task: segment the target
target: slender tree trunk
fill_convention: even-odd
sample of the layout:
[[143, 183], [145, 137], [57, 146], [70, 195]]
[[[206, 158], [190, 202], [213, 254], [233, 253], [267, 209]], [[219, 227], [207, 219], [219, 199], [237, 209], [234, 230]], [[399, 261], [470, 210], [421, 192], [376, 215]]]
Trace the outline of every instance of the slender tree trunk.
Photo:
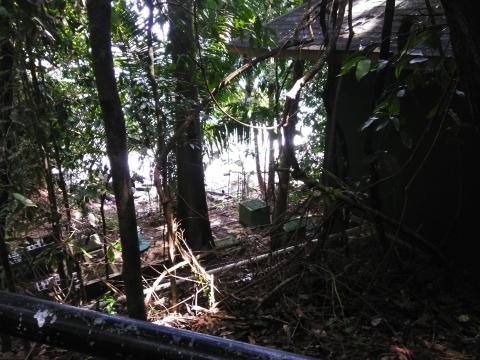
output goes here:
[[67, 187], [65, 179], [64, 174], [60, 152], [60, 150], [57, 143], [56, 144], [56, 139], [53, 139], [54, 143], [53, 145], [54, 151], [54, 155], [59, 177], [59, 187], [62, 193], [63, 206], [65, 210], [67, 219], [67, 232], [70, 232], [71, 226], [71, 213]]
[[254, 128], [253, 130], [253, 134], [255, 158], [256, 169], [258, 184], [262, 198], [266, 201], [266, 185], [264, 179], [260, 162], [260, 157], [261, 155], [259, 151], [259, 142], [258, 138], [259, 136], [258, 132], [259, 133], [258, 129]]
[[161, 158], [165, 144], [166, 137], [165, 136], [165, 129], [167, 125], [167, 119], [161, 108], [160, 96], [158, 86], [155, 77], [155, 54], [153, 42], [153, 32], [152, 30], [154, 22], [154, 5], [153, 0], [145, 0], [146, 4], [149, 11], [147, 21], [147, 48], [148, 53], [147, 62], [148, 68], [146, 69], [148, 82], [152, 91], [152, 95], [154, 102], [154, 111], [157, 130], [157, 142], [156, 140], [157, 147], [155, 156], [157, 164], [155, 165], [159, 168], [162, 179], [162, 186], [165, 192], [168, 192], [168, 175], [166, 158]]
[[[260, 164], [260, 157], [259, 148], [258, 133], [259, 133], [257, 128], [253, 128], [254, 154], [255, 158], [256, 172], [258, 184], [262, 198], [266, 201], [266, 188]], [[245, 96], [244, 103], [244, 118], [247, 118], [250, 106], [251, 98], [253, 90], [253, 80], [251, 73], [246, 76]], [[258, 125], [256, 119], [250, 119], [254, 125]], [[248, 59], [244, 59], [244, 63], [246, 63]]]
[[116, 201], [120, 235], [122, 247], [123, 269], [123, 276], [127, 300], [127, 308], [129, 316], [138, 319], [146, 319], [145, 307], [143, 297], [139, 244], [137, 233], [137, 225], [133, 195], [131, 191], [128, 158], [126, 128], [114, 74], [113, 61], [111, 49], [111, 8], [109, 0], [87, 0], [87, 6], [94, 71], [103, 117], [107, 143], [107, 153], [110, 161], [114, 193]]
[[[163, 152], [165, 143], [165, 136], [166, 118], [161, 108], [158, 87], [155, 77], [154, 58], [153, 35], [152, 29], [154, 20], [154, 7], [153, 0], [146, 0], [147, 7], [149, 8], [147, 31], [148, 61], [147, 77], [151, 88], [155, 106], [155, 115], [157, 126], [157, 144], [154, 175], [154, 181], [163, 211], [166, 224], [170, 264], [172, 267], [175, 263], [176, 243], [176, 226], [172, 204], [172, 200], [170, 196], [166, 158], [161, 156]], [[172, 306], [177, 306], [177, 293], [176, 280], [175, 273], [170, 277], [171, 287], [171, 300]]]
[[[184, 236], [188, 245], [194, 250], [203, 250], [212, 247], [212, 238], [205, 192], [204, 173], [202, 157], [202, 149], [201, 126], [199, 117], [197, 89], [195, 85], [195, 65], [193, 60], [195, 56], [195, 48], [192, 13], [193, 7], [193, 0], [187, 0], [180, 5], [169, 4], [170, 29], [169, 34], [172, 51], [172, 59], [175, 66], [174, 74], [176, 82], [175, 90], [176, 96], [176, 104], [175, 115], [177, 132], [181, 130], [176, 146], [177, 172], [177, 207], [180, 226], [184, 231]], [[185, 129], [183, 125], [189, 119], [193, 119]]]
[[[390, 56], [390, 49], [392, 29], [395, 10], [395, 0], [387, 0], [385, 10], [382, 30], [380, 52], [380, 59], [387, 60]], [[375, 83], [374, 96], [375, 103], [381, 96], [385, 88], [386, 76], [387, 76], [385, 70], [378, 75]], [[385, 230], [382, 222], [376, 220], [375, 227], [379, 241], [386, 251], [388, 250], [389, 242], [385, 234]], [[372, 156], [375, 151], [373, 142], [374, 132], [373, 128], [367, 128], [366, 146], [366, 156]], [[377, 186], [373, 186], [370, 190], [370, 200], [373, 207], [379, 209], [381, 208], [381, 196]], [[378, 161], [372, 161], [369, 168], [371, 182], [375, 183], [379, 180], [378, 165]], [[372, 104], [372, 114], [375, 108], [376, 103]]]
[[[268, 133], [268, 174], [267, 178], [266, 201], [272, 209], [274, 204], [275, 190], [275, 155], [274, 144], [275, 140], [271, 129]], [[269, 105], [270, 109], [274, 109], [274, 114], [270, 123], [269, 126], [273, 126], [277, 117], [277, 113], [278, 103], [276, 97], [276, 85], [272, 83], [269, 86], [268, 91], [269, 101]], [[277, 83], [278, 86], [278, 80]]]
[[[26, 90], [35, 109], [34, 116], [32, 120], [32, 124], [39, 153], [42, 161], [44, 177], [46, 183], [50, 209], [50, 221], [52, 228], [53, 238], [59, 249], [59, 253], [57, 254], [58, 272], [63, 284], [67, 284], [70, 276], [72, 267], [64, 248], [62, 238], [62, 232], [60, 224], [61, 215], [58, 211], [58, 205], [52, 171], [52, 166], [50, 156], [50, 146], [46, 138], [46, 134], [41, 125], [42, 121], [46, 119], [46, 105], [40, 87], [35, 64], [35, 56], [33, 52], [32, 41], [30, 37], [27, 41], [26, 50], [29, 60], [27, 66], [31, 76], [31, 83], [26, 79], [24, 84], [31, 84], [31, 91]], [[68, 273], [65, 269], [65, 261], [67, 265]]]
[[[294, 154], [294, 145], [293, 141], [298, 117], [297, 116], [299, 101], [299, 92], [287, 111], [289, 112], [287, 123], [283, 128], [284, 141], [281, 152], [278, 171], [279, 182], [277, 188], [273, 218], [274, 223], [280, 223], [283, 219], [287, 209], [290, 177], [290, 171], [292, 164], [292, 154]], [[303, 75], [304, 65], [302, 60], [295, 60], [292, 82], [294, 85]], [[278, 236], [272, 236], [272, 248], [275, 249], [279, 247]]]
[[107, 233], [107, 228], [105, 212], [105, 205], [107, 194], [107, 190], [108, 184], [110, 177], [107, 171], [104, 172], [104, 182], [103, 180], [104, 189], [100, 197], [100, 211], [102, 226], [102, 235], [104, 255], [105, 274], [105, 278], [108, 282], [110, 273], [109, 264], [108, 252]]

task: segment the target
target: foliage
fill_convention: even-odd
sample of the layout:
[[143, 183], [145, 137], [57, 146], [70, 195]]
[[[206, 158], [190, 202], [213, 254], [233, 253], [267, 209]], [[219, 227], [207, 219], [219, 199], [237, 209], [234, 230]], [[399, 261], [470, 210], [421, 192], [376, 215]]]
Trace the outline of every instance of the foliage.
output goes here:
[[[386, 72], [391, 76], [388, 85], [376, 102], [372, 115], [362, 123], [358, 130], [363, 131], [370, 127], [378, 132], [391, 127], [399, 134], [398, 138], [405, 147], [410, 149], [413, 145], [413, 139], [405, 129], [406, 121], [402, 112], [402, 101], [415, 93], [418, 89], [431, 87], [434, 83], [446, 92], [452, 75], [452, 70], [443, 57], [432, 60], [418, 54], [416, 50], [420, 47], [429, 48], [432, 53], [442, 54], [439, 37], [442, 28], [436, 25], [428, 25], [418, 22], [411, 27], [405, 42], [398, 53], [392, 55], [388, 60], [378, 59], [373, 54], [378, 48], [378, 44], [373, 44], [347, 57], [342, 65], [339, 76], [345, 76], [354, 69], [356, 80], [360, 81], [369, 74], [382, 77]], [[436, 116], [440, 108], [441, 98], [428, 113], [427, 118], [431, 119]]]
[[98, 303], [98, 310], [99, 310], [106, 313], [111, 315], [115, 315], [117, 312], [118, 303], [115, 297], [111, 292], [106, 292], [100, 299]]

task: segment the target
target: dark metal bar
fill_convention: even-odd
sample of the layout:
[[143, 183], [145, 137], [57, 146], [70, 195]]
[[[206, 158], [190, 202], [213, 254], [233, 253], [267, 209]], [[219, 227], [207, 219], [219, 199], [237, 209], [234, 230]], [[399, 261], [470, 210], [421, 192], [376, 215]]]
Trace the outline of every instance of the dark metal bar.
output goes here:
[[187, 330], [171, 328], [133, 319], [112, 316], [93, 311], [17, 294], [0, 291], [0, 332], [11, 335], [89, 354], [108, 358], [129, 359], [226, 359], [230, 360], [237, 359], [313, 359], [308, 357], [240, 342], [193, 332]]

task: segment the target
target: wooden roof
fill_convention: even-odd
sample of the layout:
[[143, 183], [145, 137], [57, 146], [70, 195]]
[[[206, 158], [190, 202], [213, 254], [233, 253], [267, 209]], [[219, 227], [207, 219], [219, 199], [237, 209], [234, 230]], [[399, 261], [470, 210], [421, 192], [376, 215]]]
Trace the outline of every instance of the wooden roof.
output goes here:
[[[308, 2], [281, 16], [268, 23], [266, 27], [272, 30], [272, 37], [273, 43], [264, 47], [253, 47], [248, 44], [252, 43], [249, 38], [239, 39], [234, 39], [228, 46], [230, 50], [249, 56], [256, 56], [264, 53], [267, 49], [282, 46], [286, 40], [294, 38], [296, 28], [300, 28], [296, 40], [307, 43], [282, 52], [281, 56], [291, 56], [309, 58], [318, 57], [318, 53], [324, 50], [324, 38], [317, 17], [309, 27], [299, 23], [309, 21], [305, 17], [309, 10], [314, 8], [313, 17], [319, 14], [320, 8], [320, 0]], [[342, 29], [337, 44], [337, 51], [356, 51], [371, 44], [380, 44], [383, 20], [386, 0], [353, 0], [352, 22], [354, 33], [349, 49], [346, 49], [349, 33], [346, 13]], [[440, 39], [443, 51], [447, 56], [452, 56], [452, 52], [446, 20], [439, 0], [429, 0], [432, 10], [432, 14], [428, 10], [425, 0], [397, 0], [394, 20], [392, 26], [391, 52], [397, 52], [397, 34], [402, 23], [408, 18], [416, 23], [431, 25], [432, 21], [442, 29]], [[432, 56], [439, 55], [439, 51], [423, 46], [412, 50], [412, 55]]]

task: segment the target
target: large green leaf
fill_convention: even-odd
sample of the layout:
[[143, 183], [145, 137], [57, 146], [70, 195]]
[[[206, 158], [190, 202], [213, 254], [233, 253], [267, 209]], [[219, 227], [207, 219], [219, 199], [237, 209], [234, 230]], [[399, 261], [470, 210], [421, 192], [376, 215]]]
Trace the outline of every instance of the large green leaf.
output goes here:
[[21, 194], [17, 193], [12, 193], [13, 197], [19, 202], [26, 207], [37, 207], [37, 205], [32, 201]]
[[0, 6], [0, 17], [4, 17], [7, 18], [11, 16], [9, 12], [8, 12], [4, 6]]
[[388, 108], [390, 115], [395, 116], [396, 116], [400, 114], [400, 102], [398, 97], [393, 96], [389, 98], [391, 99], [390, 100]]
[[369, 59], [362, 59], [357, 63], [355, 76], [356, 76], [357, 81], [359, 81], [364, 77], [367, 75], [370, 70], [371, 66], [371, 60]]
[[342, 65], [342, 67], [339, 76], [341, 76], [345, 75], [356, 66], [362, 60], [366, 59], [367, 58], [363, 55], [354, 55], [354, 56], [347, 58]]
[[362, 131], [368, 127], [375, 122], [378, 118], [374, 116], [371, 116], [363, 123], [359, 130]]
[[386, 127], [390, 122], [391, 121], [387, 119], [376, 127], [375, 131], [379, 131]]

